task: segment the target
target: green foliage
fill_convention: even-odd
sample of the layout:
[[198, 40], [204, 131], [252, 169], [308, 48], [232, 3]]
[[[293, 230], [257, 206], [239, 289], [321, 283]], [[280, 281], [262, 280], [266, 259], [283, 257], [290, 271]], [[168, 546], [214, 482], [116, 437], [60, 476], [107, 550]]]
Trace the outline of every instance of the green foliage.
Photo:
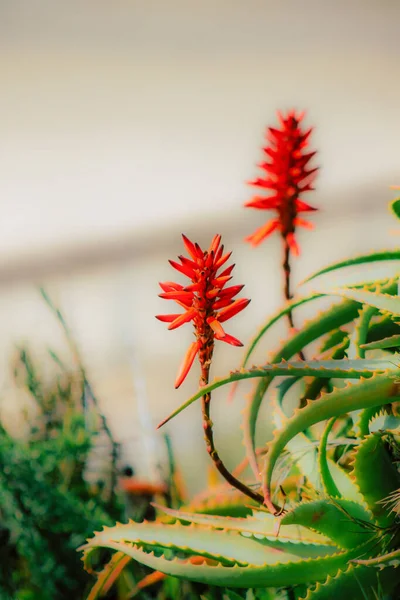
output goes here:
[[[231, 491], [225, 487], [209, 509], [194, 506], [180, 510], [158, 507], [158, 522], [118, 524], [96, 533], [82, 548], [87, 568], [100, 549], [108, 549], [170, 576], [221, 587], [223, 600], [281, 598], [317, 600], [339, 597], [357, 599], [398, 598], [400, 593], [400, 473], [400, 420], [398, 416], [400, 397], [399, 367], [394, 353], [400, 346], [398, 276], [394, 271], [391, 279], [330, 290], [326, 287], [307, 297], [295, 299], [265, 323], [249, 345], [240, 368], [198, 390], [163, 423], [174, 417], [205, 394], [247, 379], [257, 379], [256, 386], [248, 401], [244, 417], [244, 434], [249, 464], [254, 472], [253, 485], [263, 493], [264, 506], [252, 505], [251, 512], [238, 517], [223, 508]], [[263, 342], [273, 325], [298, 306], [319, 300], [323, 296], [343, 297], [316, 314], [282, 344], [268, 364], [248, 367], [254, 348]], [[254, 444], [260, 406], [270, 395], [277, 431], [261, 452]], [[323, 269], [309, 279], [346, 267], [368, 268], [375, 262], [400, 260], [400, 251], [394, 250], [349, 259]], [[211, 587], [201, 598], [215, 598], [215, 588]], [[289, 409], [287, 399], [295, 395], [298, 405]], [[301, 352], [308, 357], [303, 362], [295, 358]], [[399, 217], [398, 206], [395, 202], [391, 208]], [[273, 389], [277, 377], [284, 379]]]
[[59, 600], [71, 597], [75, 599], [85, 598], [92, 578], [82, 570], [80, 558], [76, 551], [93, 530], [120, 517], [122, 508], [110, 491], [110, 470], [93, 484], [87, 483], [86, 473], [89, 457], [101, 428], [101, 420], [97, 412], [84, 410], [84, 385], [81, 376], [67, 370], [55, 353], [51, 353], [53, 377], [51, 382], [45, 382], [27, 348], [20, 348], [15, 369], [16, 380], [24, 390], [28, 391], [33, 405], [27, 420], [27, 436], [15, 437], [0, 424], [0, 493], [1, 539], [0, 598], [23, 600]]

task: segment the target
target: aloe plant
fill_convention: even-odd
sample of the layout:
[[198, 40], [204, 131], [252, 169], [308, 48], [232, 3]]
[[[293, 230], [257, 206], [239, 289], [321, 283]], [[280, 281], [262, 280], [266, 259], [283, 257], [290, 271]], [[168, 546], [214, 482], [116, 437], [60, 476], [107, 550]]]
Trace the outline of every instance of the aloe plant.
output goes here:
[[[398, 295], [399, 276], [394, 271], [392, 279], [329, 289], [316, 284], [318, 291], [304, 297], [296, 297], [277, 314], [268, 319], [247, 349], [241, 367], [228, 375], [204, 385], [163, 422], [176, 416], [189, 405], [215, 390], [248, 379], [257, 380], [244, 416], [245, 444], [254, 479], [248, 485], [264, 498], [262, 503], [243, 497], [226, 485], [214, 496], [180, 511], [159, 506], [157, 522], [118, 524], [96, 533], [83, 548], [85, 565], [89, 568], [102, 547], [116, 552], [99, 579], [91, 597], [96, 598], [113, 571], [132, 559], [166, 575], [225, 588], [224, 598], [249, 598], [250, 588], [253, 598], [303, 598], [307, 600], [329, 599], [341, 594], [344, 599], [397, 598], [400, 590], [400, 476], [397, 466], [400, 456], [400, 421], [397, 408], [400, 401], [400, 373], [395, 354], [400, 344], [400, 299]], [[269, 363], [249, 367], [253, 352], [274, 324], [301, 305], [332, 296], [333, 304], [318, 313], [282, 344]], [[272, 399], [274, 420], [277, 427], [272, 438], [262, 450], [255, 447], [255, 435], [260, 406], [268, 396]], [[394, 250], [357, 257], [324, 268], [309, 279], [350, 266], [367, 267], [381, 261], [399, 261], [400, 251]], [[295, 359], [312, 344], [314, 359], [303, 361]], [[287, 406], [292, 399], [297, 399], [295, 409]], [[396, 215], [399, 200], [391, 205]], [[273, 388], [277, 377], [284, 379]]]

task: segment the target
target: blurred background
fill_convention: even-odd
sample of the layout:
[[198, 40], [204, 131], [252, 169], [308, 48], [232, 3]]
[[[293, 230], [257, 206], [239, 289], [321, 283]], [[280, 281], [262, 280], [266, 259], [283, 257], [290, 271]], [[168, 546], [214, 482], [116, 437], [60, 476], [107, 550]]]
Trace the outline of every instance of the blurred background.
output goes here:
[[[220, 232], [236, 263], [235, 283], [246, 283], [246, 296], [253, 299], [250, 307], [230, 323], [229, 332], [248, 343], [261, 321], [278, 308], [281, 301], [280, 244], [276, 236], [254, 250], [242, 240], [269, 216], [241, 208], [253, 191], [244, 183], [256, 175], [266, 125], [274, 125], [277, 109], [307, 109], [306, 124], [315, 126], [311, 147], [318, 150], [317, 162], [321, 167], [316, 190], [307, 199], [321, 210], [312, 217], [317, 229], [300, 234], [302, 254], [293, 267], [295, 282], [331, 261], [371, 249], [392, 246], [398, 242], [386, 206], [395, 193], [388, 186], [400, 183], [398, 145], [399, 141], [400, 53], [398, 41], [400, 6], [396, 0], [277, 1], [269, 0], [113, 0], [71, 0], [63, 3], [50, 0], [0, 0], [0, 287], [0, 416], [10, 429], [23, 435], [20, 413], [21, 394], [13, 383], [11, 365], [17, 344], [28, 344], [40, 361], [50, 347], [71, 361], [62, 331], [37, 290], [42, 285], [62, 309], [78, 345], [102, 409], [121, 448], [121, 464], [130, 464], [144, 478], [154, 479], [164, 451], [155, 425], [197, 389], [194, 372], [177, 392], [172, 384], [191, 335], [190, 326], [170, 333], [153, 315], [170, 311], [159, 295], [158, 283], [175, 277], [167, 261], [182, 252], [181, 231], [206, 246], [215, 232]], [[206, 480], [206, 456], [197, 404], [168, 425], [178, 465], [191, 492], [201, 490]], [[238, 424], [246, 390], [245, 385], [232, 406], [226, 404], [225, 392], [215, 395], [214, 412], [217, 443], [226, 449], [226, 462], [232, 467], [243, 455]], [[220, 375], [240, 364], [241, 350], [218, 344], [213, 371]], [[283, 325], [271, 334], [269, 348], [273, 349], [286, 332]], [[257, 357], [262, 361], [268, 354], [265, 346]]]

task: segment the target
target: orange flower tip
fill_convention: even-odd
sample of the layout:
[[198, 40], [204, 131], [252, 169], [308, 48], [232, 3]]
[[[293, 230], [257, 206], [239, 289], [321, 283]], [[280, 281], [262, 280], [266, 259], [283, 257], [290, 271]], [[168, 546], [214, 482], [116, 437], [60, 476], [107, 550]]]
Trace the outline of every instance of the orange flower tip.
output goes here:
[[229, 335], [230, 334], [226, 334], [222, 337], [218, 337], [220, 336], [215, 335], [215, 338], [219, 340], [234, 346], [237, 347], [241, 347], [243, 346], [242, 342], [233, 336]]
[[219, 276], [221, 277], [230, 275], [232, 272], [235, 266], [235, 264], [233, 264], [228, 267], [222, 272], [221, 272]]
[[159, 284], [161, 288], [164, 292], [175, 291], [184, 289], [182, 288], [184, 287], [180, 284], [168, 281], [169, 282], [159, 282]]
[[310, 205], [299, 199], [296, 199], [295, 205], [296, 203], [296, 208], [297, 212], [308, 212], [315, 211], [319, 210], [317, 208]]
[[[245, 286], [243, 284], [241, 285], [235, 285], [224, 289], [219, 292], [220, 300], [219, 299], [220, 302], [229, 299], [229, 300], [242, 291]], [[214, 304], [214, 308], [215, 310], [215, 306]]]
[[229, 319], [234, 316], [247, 307], [250, 302], [250, 299], [238, 299], [231, 304], [226, 307], [221, 309], [217, 316], [219, 322], [223, 322]]
[[194, 272], [192, 267], [190, 265], [184, 264], [180, 264], [170, 259], [169, 262], [173, 268], [177, 270], [177, 271], [190, 278], [194, 277]]
[[315, 224], [298, 217], [297, 216], [294, 220], [294, 224], [297, 226], [303, 227], [311, 230], [315, 228]]
[[183, 302], [187, 301], [191, 301], [193, 297], [193, 293], [186, 291], [181, 290], [177, 291], [172, 291], [159, 294], [159, 297], [163, 299], [170, 299]]
[[300, 255], [300, 249], [298, 245], [295, 237], [293, 233], [289, 233], [286, 237], [286, 240], [292, 253], [296, 257]]
[[256, 246], [258, 245], [275, 230], [280, 227], [280, 223], [278, 219], [274, 219], [269, 221], [264, 225], [258, 229], [251, 235], [246, 238], [246, 239], [251, 245]]
[[302, 112], [301, 111], [297, 117], [297, 121], [299, 122], [303, 120], [306, 114], [306, 112], [304, 109]]
[[176, 318], [170, 324], [168, 327], [168, 330], [172, 330], [177, 328], [187, 322], [188, 322], [193, 319], [193, 318], [196, 314], [196, 310], [194, 308], [190, 309], [184, 313], [176, 316]]
[[162, 322], [171, 322], [175, 320], [175, 319], [181, 315], [178, 314], [169, 314], [165, 315], [157, 315], [154, 317]]
[[209, 248], [208, 253], [214, 252], [214, 254], [217, 250], [221, 240], [221, 236], [220, 234], [216, 234], [213, 239]]
[[222, 338], [226, 335], [224, 330], [222, 326], [218, 320], [214, 317], [207, 318], [207, 322], [211, 328], [214, 332], [217, 337], [218, 335], [218, 339]]
[[221, 287], [225, 285], [225, 283], [226, 283], [232, 279], [232, 276], [219, 276], [211, 281], [212, 285], [216, 287]]
[[175, 383], [175, 389], [179, 388], [181, 384], [182, 384], [188, 373], [200, 348], [200, 344], [197, 340], [190, 345], [186, 354], [180, 366], [177, 377]]
[[190, 256], [195, 260], [197, 260], [202, 254], [201, 250], [186, 236], [182, 233], [183, 242], [186, 249]]

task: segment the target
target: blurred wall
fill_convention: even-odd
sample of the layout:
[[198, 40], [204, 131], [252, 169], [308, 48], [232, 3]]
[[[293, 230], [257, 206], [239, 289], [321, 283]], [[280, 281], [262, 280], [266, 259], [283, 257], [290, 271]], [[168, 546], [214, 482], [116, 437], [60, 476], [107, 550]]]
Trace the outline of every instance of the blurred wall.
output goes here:
[[[63, 306], [103, 400], [103, 406], [124, 446], [125, 458], [142, 465], [144, 473], [151, 467], [143, 460], [143, 442], [137, 427], [137, 395], [145, 393], [150, 408], [152, 426], [192, 392], [196, 384], [194, 375], [176, 392], [173, 388], [175, 373], [190, 337], [190, 329], [168, 332], [153, 316], [168, 309], [158, 297], [157, 282], [173, 277], [167, 259], [181, 253], [181, 230], [205, 244], [217, 230], [234, 250], [237, 282], [244, 282], [252, 304], [228, 329], [248, 342], [261, 319], [276, 309], [280, 302], [279, 241], [272, 239], [255, 251], [241, 241], [263, 220], [265, 215], [240, 208], [252, 192], [243, 183], [256, 174], [266, 124], [274, 124], [276, 108], [307, 108], [307, 123], [316, 127], [312, 142], [322, 169], [310, 202], [322, 210], [315, 216], [316, 232], [300, 234], [303, 256], [293, 272], [297, 281], [323, 264], [350, 254], [397, 243], [385, 208], [392, 195], [387, 186], [400, 182], [397, 145], [400, 135], [398, 100], [400, 92], [398, 34], [400, 6], [396, 0], [307, 1], [237, 0], [157, 0], [75, 1], [56, 3], [49, 0], [0, 0], [1, 137], [0, 142], [0, 363], [4, 392], [1, 407], [11, 421], [15, 411], [9, 395], [8, 361], [15, 343], [26, 338], [42, 353], [47, 345], [64, 347], [56, 325], [39, 299], [35, 286], [42, 282]], [[196, 405], [169, 426], [181, 465], [195, 489], [203, 484], [198, 475], [206, 462]], [[244, 400], [241, 393], [234, 406], [227, 407], [222, 392], [215, 404], [217, 435], [229, 449], [228, 463], [240, 458], [238, 419]], [[218, 348], [214, 371], [221, 373], [238, 364], [241, 352], [233, 348]], [[284, 326], [270, 339], [273, 348], [284, 334]], [[222, 416], [227, 429], [218, 428]], [[136, 358], [132, 369], [132, 347]]]

